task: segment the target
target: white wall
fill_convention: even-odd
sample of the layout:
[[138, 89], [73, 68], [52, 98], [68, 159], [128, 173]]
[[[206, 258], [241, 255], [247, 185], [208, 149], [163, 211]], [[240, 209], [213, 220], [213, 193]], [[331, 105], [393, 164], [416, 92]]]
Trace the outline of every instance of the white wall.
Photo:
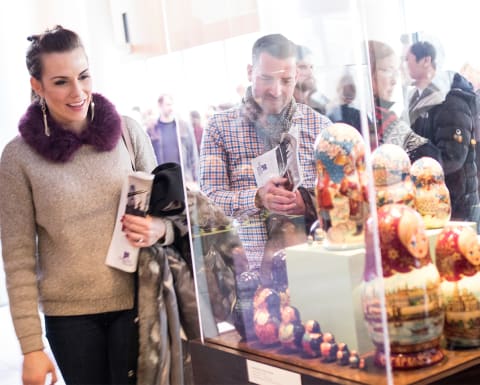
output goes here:
[[[250, 60], [251, 47], [256, 38], [265, 33], [280, 32], [296, 42], [310, 46], [317, 55], [317, 67], [320, 72], [318, 77], [322, 88], [334, 90], [334, 80], [331, 76], [323, 76], [330, 67], [351, 59], [351, 52], [345, 44], [351, 37], [348, 18], [345, 13], [351, 2], [347, 0], [332, 2], [324, 0], [258, 0], [261, 32], [212, 43], [167, 55], [146, 59], [126, 54], [125, 49], [114, 37], [109, 0], [16, 0], [0, 13], [0, 49], [3, 54], [0, 63], [0, 138], [0, 150], [17, 132], [17, 122], [29, 102], [29, 82], [24, 60], [28, 35], [41, 32], [46, 28], [58, 24], [76, 31], [81, 35], [89, 55], [95, 90], [110, 98], [122, 113], [129, 113], [133, 106], [156, 108], [156, 100], [161, 92], [170, 92], [176, 95], [177, 105], [184, 114], [192, 109], [204, 110], [207, 105], [238, 101], [239, 97], [235, 90], [238, 84], [247, 84], [246, 67]], [[343, 49], [337, 49], [334, 40], [340, 41]]]
[[480, 51], [477, 44], [478, 38], [478, 17], [480, 13], [480, 2], [477, 0], [457, 0], [453, 3], [449, 1], [427, 0], [405, 0], [406, 9], [408, 16], [406, 26], [408, 32], [420, 32], [424, 34], [424, 39], [441, 45], [444, 52], [445, 58], [443, 65], [443, 69], [448, 70], [454, 70], [458, 71], [462, 65], [467, 61], [480, 68]]

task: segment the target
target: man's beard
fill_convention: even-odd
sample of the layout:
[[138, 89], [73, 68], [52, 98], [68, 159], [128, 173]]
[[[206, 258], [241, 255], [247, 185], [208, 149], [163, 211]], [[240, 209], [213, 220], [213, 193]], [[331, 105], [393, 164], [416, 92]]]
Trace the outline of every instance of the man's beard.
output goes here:
[[243, 100], [243, 112], [249, 121], [251, 121], [255, 128], [258, 136], [264, 143], [264, 150], [267, 151], [273, 148], [279, 144], [283, 133], [289, 131], [291, 124], [293, 114], [296, 109], [296, 104], [293, 98], [278, 114], [273, 114], [265, 113], [253, 97], [251, 87], [249, 87]]

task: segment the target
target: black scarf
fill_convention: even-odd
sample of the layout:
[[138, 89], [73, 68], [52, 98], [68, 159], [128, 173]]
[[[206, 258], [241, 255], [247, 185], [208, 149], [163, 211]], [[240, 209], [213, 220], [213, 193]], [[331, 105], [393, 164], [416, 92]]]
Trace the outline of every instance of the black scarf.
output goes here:
[[251, 122], [254, 126], [257, 134], [264, 144], [264, 150], [267, 151], [280, 144], [282, 134], [289, 131], [292, 123], [292, 119], [296, 109], [296, 103], [294, 99], [282, 110], [280, 114], [270, 115], [266, 116], [264, 122], [259, 119], [262, 113], [262, 109], [253, 98], [251, 87], [248, 87], [245, 95], [242, 101], [242, 111], [247, 120]]

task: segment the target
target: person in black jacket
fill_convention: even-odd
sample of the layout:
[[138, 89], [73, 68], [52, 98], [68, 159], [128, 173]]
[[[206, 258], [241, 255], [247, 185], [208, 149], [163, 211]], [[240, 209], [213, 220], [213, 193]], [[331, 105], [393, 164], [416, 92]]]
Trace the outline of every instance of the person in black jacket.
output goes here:
[[442, 103], [432, 106], [425, 118], [421, 120], [417, 120], [414, 129], [420, 135], [431, 140], [441, 152], [446, 185], [450, 193], [452, 208], [452, 220], [461, 220], [479, 222], [480, 216], [476, 157], [475, 120], [477, 97], [470, 82], [458, 73], [454, 73], [450, 90]]

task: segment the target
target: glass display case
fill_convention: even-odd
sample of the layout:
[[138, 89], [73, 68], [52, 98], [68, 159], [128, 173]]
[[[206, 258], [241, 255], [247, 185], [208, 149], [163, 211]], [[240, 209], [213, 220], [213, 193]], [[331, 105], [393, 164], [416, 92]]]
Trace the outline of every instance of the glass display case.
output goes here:
[[[480, 278], [478, 274], [480, 250], [477, 239], [478, 181], [476, 171], [476, 91], [460, 73], [460, 54], [468, 61], [471, 53], [456, 48], [449, 61], [444, 50], [455, 31], [442, 32], [432, 20], [418, 20], [418, 7], [441, 7], [433, 2], [363, 0], [359, 1], [258, 1], [259, 31], [244, 37], [245, 57], [226, 50], [245, 63], [246, 89], [239, 100], [211, 116], [203, 131], [197, 180], [185, 180], [190, 211], [189, 221], [202, 339], [190, 346], [196, 383], [321, 384], [415, 384], [468, 382], [469, 370], [480, 363]], [[418, 102], [414, 94], [418, 90], [428, 99]], [[458, 103], [442, 112], [442, 108], [450, 99]], [[462, 6], [473, 11], [476, 5], [464, 2]], [[433, 71], [420, 76], [427, 66]], [[462, 111], [454, 122], [449, 118]]]

